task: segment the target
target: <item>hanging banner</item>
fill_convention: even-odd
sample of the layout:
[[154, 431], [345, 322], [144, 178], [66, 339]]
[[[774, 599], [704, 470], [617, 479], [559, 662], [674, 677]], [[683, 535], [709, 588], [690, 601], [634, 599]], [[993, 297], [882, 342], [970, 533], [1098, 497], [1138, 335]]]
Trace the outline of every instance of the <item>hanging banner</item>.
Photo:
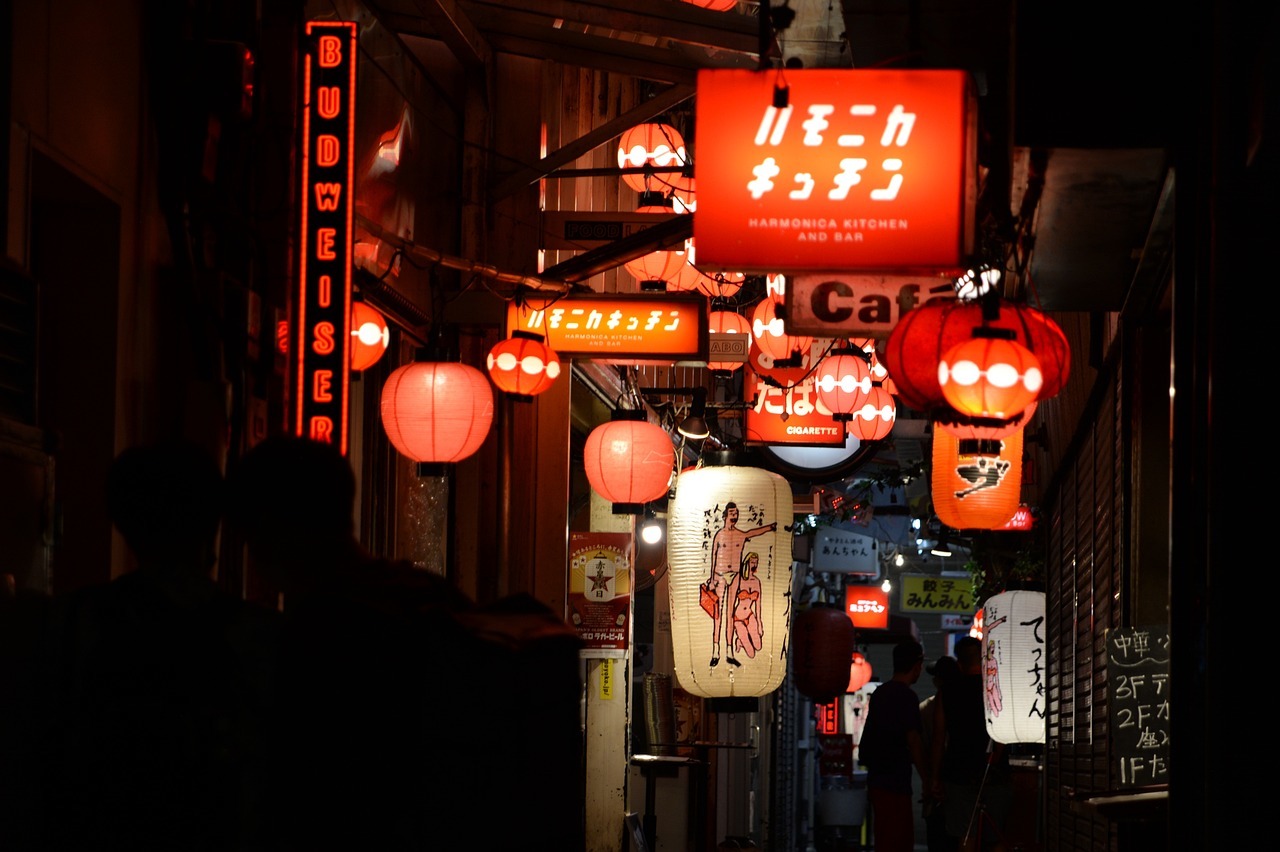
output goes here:
[[696, 126], [715, 130], [699, 135], [696, 168], [698, 206], [693, 227], [701, 269], [763, 273], [816, 270], [961, 273], [963, 259], [973, 251], [976, 193], [976, 101], [968, 72], [957, 70], [801, 69], [760, 71], [700, 70], [697, 76]]
[[632, 579], [630, 554], [632, 537], [629, 533], [573, 532], [570, 539], [569, 619], [584, 643], [580, 657], [613, 657], [624, 656], [628, 647], [631, 585]]

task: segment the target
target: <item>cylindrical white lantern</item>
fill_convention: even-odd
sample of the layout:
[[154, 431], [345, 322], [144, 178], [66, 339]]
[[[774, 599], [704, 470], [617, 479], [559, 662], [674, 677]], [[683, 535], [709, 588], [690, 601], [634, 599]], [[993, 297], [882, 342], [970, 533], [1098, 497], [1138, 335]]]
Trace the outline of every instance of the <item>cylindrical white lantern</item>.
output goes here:
[[730, 464], [689, 469], [678, 477], [668, 516], [668, 577], [675, 674], [682, 689], [700, 697], [748, 697], [766, 695], [781, 685], [786, 675], [792, 575], [792, 491], [784, 477], [759, 468]]
[[982, 638], [984, 694], [987, 732], [993, 740], [1003, 743], [1045, 743], [1046, 678], [1045, 593], [1037, 591], [1017, 590], [995, 595], [986, 601], [982, 610], [983, 632]]

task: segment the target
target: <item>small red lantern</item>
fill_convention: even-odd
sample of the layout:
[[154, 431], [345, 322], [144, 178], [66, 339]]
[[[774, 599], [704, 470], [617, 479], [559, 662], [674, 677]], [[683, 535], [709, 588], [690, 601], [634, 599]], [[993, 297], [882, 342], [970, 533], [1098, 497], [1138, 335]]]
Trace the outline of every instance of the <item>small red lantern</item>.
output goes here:
[[469, 457], [477, 451], [489, 433], [493, 417], [493, 395], [489, 381], [479, 369], [457, 362], [414, 362], [401, 366], [392, 372], [383, 388], [381, 398], [381, 421], [388, 438], [399, 452], [421, 463], [453, 463]]
[[977, 417], [1012, 418], [1034, 401], [1042, 386], [1042, 377], [1038, 358], [1024, 346], [1013, 340], [1011, 330], [980, 328], [974, 330], [974, 337], [951, 348], [943, 356], [938, 367], [938, 381], [947, 402], [959, 413]]
[[[751, 332], [750, 323], [746, 318], [734, 311], [719, 310], [709, 313], [708, 329], [710, 333], [730, 333], [750, 336]], [[739, 369], [743, 366], [743, 362], [707, 362], [707, 368], [712, 371], [731, 372]]]
[[[671, 125], [659, 122], [650, 122], [633, 126], [621, 135], [617, 155], [618, 168], [631, 168], [652, 167], [651, 176], [664, 185], [670, 185], [680, 178], [683, 170], [689, 163], [683, 136]], [[637, 192], [650, 191], [645, 174], [635, 173], [621, 175], [624, 182]]]
[[389, 328], [384, 315], [361, 300], [352, 303], [350, 368], [354, 370], [363, 370], [376, 363], [387, 349], [389, 344]]
[[896, 405], [891, 394], [882, 382], [873, 381], [871, 389], [862, 405], [853, 413], [846, 430], [861, 441], [865, 442], [883, 439], [891, 432], [896, 421]]
[[845, 691], [851, 693], [860, 689], [870, 681], [873, 674], [872, 667], [863, 654], [858, 651], [852, 654], [848, 684]]
[[833, 421], [848, 422], [854, 418], [854, 412], [861, 408], [868, 399], [872, 386], [869, 361], [861, 350], [846, 347], [835, 350], [822, 360], [818, 366], [815, 382], [818, 399], [832, 414]]
[[660, 427], [647, 421], [645, 411], [637, 409], [616, 409], [609, 422], [597, 426], [587, 437], [584, 447], [584, 467], [589, 483], [595, 492], [612, 503], [614, 514], [642, 514], [646, 504], [667, 494], [675, 462], [674, 445], [668, 433]]
[[812, 338], [807, 336], [792, 336], [785, 331], [784, 322], [781, 316], [783, 303], [781, 299], [768, 296], [758, 303], [752, 313], [752, 333], [760, 350], [774, 360], [786, 360], [796, 354], [806, 352], [812, 346]]
[[526, 401], [548, 389], [561, 372], [561, 362], [557, 353], [550, 347], [546, 345], [543, 336], [518, 329], [510, 337], [495, 344], [488, 353], [486, 365], [491, 379], [498, 388], [517, 400]]
[[644, 291], [668, 290], [668, 282], [674, 281], [685, 265], [685, 257], [681, 253], [664, 250], [657, 250], [628, 261], [624, 265], [628, 272], [638, 280], [640, 289]]
[[827, 702], [844, 693], [850, 677], [850, 661], [855, 648], [855, 629], [850, 619], [837, 607], [818, 605], [800, 612], [795, 618], [792, 629], [793, 667], [796, 690], [817, 703]]

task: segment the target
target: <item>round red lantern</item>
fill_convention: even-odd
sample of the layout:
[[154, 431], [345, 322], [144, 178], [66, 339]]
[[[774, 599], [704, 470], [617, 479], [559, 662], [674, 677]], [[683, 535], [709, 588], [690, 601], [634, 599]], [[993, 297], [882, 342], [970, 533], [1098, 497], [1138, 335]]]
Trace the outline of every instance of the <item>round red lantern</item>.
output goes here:
[[896, 405], [891, 394], [882, 383], [873, 381], [867, 397], [861, 406], [854, 411], [847, 427], [848, 431], [863, 442], [883, 439], [891, 432], [896, 421]]
[[388, 378], [381, 395], [381, 421], [388, 438], [399, 452], [420, 463], [453, 463], [468, 457], [477, 451], [489, 433], [493, 417], [493, 395], [489, 381], [479, 369], [457, 362], [415, 362], [398, 367]]
[[786, 332], [781, 314], [783, 302], [779, 299], [767, 296], [757, 304], [752, 314], [752, 333], [757, 345], [763, 353], [775, 360], [783, 360], [791, 358], [794, 354], [806, 352], [812, 346], [812, 338], [805, 336], [792, 336]]
[[815, 383], [818, 399], [831, 413], [835, 421], [847, 422], [853, 419], [855, 411], [867, 401], [872, 385], [869, 362], [861, 350], [846, 347], [834, 350], [819, 363], [816, 374]]
[[609, 422], [597, 426], [587, 437], [584, 448], [584, 467], [589, 483], [595, 492], [612, 503], [614, 514], [643, 514], [645, 503], [656, 500], [667, 493], [675, 463], [674, 445], [668, 433], [660, 427], [647, 421], [645, 411], [637, 409], [616, 409]]
[[668, 282], [674, 280], [685, 263], [685, 257], [680, 253], [664, 250], [657, 250], [628, 261], [624, 265], [628, 272], [638, 280], [640, 289], [644, 291], [664, 290], [668, 289]]
[[1038, 358], [1014, 339], [1010, 330], [980, 327], [974, 331], [974, 337], [951, 348], [944, 354], [938, 366], [938, 381], [947, 402], [959, 413], [977, 417], [992, 417], [1003, 419], [1013, 417], [1034, 401], [1042, 385], [1042, 377]]
[[795, 617], [792, 632], [793, 673], [796, 690], [817, 703], [825, 703], [845, 693], [850, 677], [850, 661], [855, 649], [855, 629], [851, 620], [840, 608], [818, 605], [802, 611]]
[[[708, 322], [708, 329], [710, 333], [729, 333], [750, 336], [751, 330], [749, 321], [743, 316], [734, 311], [722, 310], [710, 312]], [[743, 366], [743, 362], [722, 362], [708, 361], [707, 368], [712, 371], [731, 372], [739, 369]]]
[[949, 407], [938, 408], [933, 412], [932, 421], [937, 431], [943, 431], [962, 439], [989, 440], [999, 440], [1025, 427], [1030, 421], [1039, 404], [1034, 400], [1020, 412], [1008, 419], [974, 417], [962, 414]]
[[[671, 184], [681, 176], [683, 170], [689, 163], [683, 137], [672, 125], [659, 122], [650, 122], [633, 126], [621, 135], [617, 155], [618, 168], [634, 168], [649, 167], [654, 170], [649, 174], [663, 184]], [[620, 176], [625, 183], [639, 193], [653, 189], [646, 182], [646, 174], [633, 173]]]
[[548, 389], [561, 372], [561, 362], [557, 353], [550, 347], [546, 345], [542, 336], [531, 332], [516, 330], [510, 337], [495, 344], [488, 354], [486, 364], [491, 379], [498, 388], [517, 400], [526, 401]]
[[851, 659], [849, 677], [846, 692], [855, 692], [870, 682], [873, 673], [871, 665], [862, 653], [854, 652]]
[[350, 367], [354, 370], [363, 370], [376, 363], [387, 349], [389, 344], [389, 328], [384, 315], [361, 300], [352, 303]]

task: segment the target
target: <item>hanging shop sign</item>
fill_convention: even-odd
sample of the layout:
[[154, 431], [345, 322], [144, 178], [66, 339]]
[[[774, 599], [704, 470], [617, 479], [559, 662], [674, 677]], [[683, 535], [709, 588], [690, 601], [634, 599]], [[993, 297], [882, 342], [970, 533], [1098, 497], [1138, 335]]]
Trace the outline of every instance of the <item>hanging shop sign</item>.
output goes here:
[[903, 575], [899, 586], [901, 590], [900, 608], [906, 612], [961, 613], [971, 613], [975, 605], [972, 590], [972, 582], [967, 578], [956, 578], [932, 575]]
[[709, 303], [706, 297], [695, 293], [642, 294], [605, 296], [572, 293], [558, 298], [517, 300], [509, 303], [506, 322], [507, 336], [518, 330], [542, 335], [548, 345], [563, 357], [629, 360], [707, 360]]
[[848, 584], [845, 588], [845, 611], [857, 629], [887, 629], [889, 620], [889, 609], [888, 594], [880, 586]]
[[879, 576], [879, 563], [877, 541], [869, 536], [841, 528], [826, 526], [815, 531], [811, 560], [812, 567], [814, 571], [847, 574], [875, 578]]
[[890, 272], [961, 271], [962, 258], [972, 253], [976, 191], [976, 101], [968, 72], [953, 70], [808, 69], [756, 71], [700, 70], [697, 79], [696, 126], [716, 129], [699, 140], [697, 163], [698, 206], [694, 226], [700, 268], [763, 273], [785, 270], [849, 270]]
[[813, 341], [801, 355], [801, 365], [794, 367], [775, 367], [773, 359], [761, 351], [758, 345], [752, 344], [747, 364], [751, 367], [744, 381], [744, 394], [755, 403], [744, 412], [745, 442], [751, 445], [761, 444], [842, 447], [846, 444], [845, 424], [833, 419], [832, 413], [818, 398], [814, 365], [831, 341]]
[[789, 281], [786, 292], [786, 327], [789, 333], [831, 337], [857, 336], [887, 339], [903, 314], [919, 304], [937, 299], [954, 300], [956, 295], [952, 279], [933, 276], [854, 275], [839, 273], [794, 275]]
[[627, 533], [577, 532], [571, 534], [569, 588], [568, 603], [570, 612], [569, 619], [583, 641], [580, 656], [593, 658], [624, 656], [628, 646], [632, 575], [631, 566], [631, 535]]
[[332, 443], [347, 451], [352, 297], [353, 148], [355, 117], [357, 46], [356, 23], [312, 20], [306, 24], [302, 98], [301, 183], [302, 190], [298, 285], [292, 354], [296, 368], [292, 397], [295, 401], [294, 429], [297, 434]]

